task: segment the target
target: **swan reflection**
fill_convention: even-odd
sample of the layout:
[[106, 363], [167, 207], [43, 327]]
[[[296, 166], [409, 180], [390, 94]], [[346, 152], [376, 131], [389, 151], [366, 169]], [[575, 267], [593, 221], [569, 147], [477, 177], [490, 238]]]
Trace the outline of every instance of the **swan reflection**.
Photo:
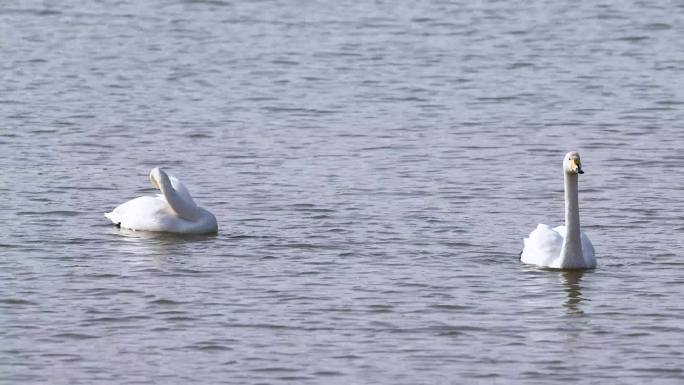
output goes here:
[[115, 227], [110, 229], [112, 234], [121, 237], [115, 242], [109, 243], [111, 250], [132, 264], [148, 266], [151, 262], [153, 267], [159, 270], [168, 271], [179, 268], [183, 268], [192, 263], [195, 251], [204, 249], [215, 242], [217, 237], [215, 234], [207, 235], [200, 235], [180, 234], [140, 231], [136, 231]]
[[582, 287], [580, 283], [585, 271], [581, 270], [570, 270], [568, 271], [562, 271], [560, 276], [563, 284], [565, 286], [565, 290], [567, 297], [566, 301], [563, 303], [563, 307], [566, 308], [569, 313], [580, 314], [584, 314], [583, 310], [581, 310], [579, 306], [583, 299], [582, 294]]

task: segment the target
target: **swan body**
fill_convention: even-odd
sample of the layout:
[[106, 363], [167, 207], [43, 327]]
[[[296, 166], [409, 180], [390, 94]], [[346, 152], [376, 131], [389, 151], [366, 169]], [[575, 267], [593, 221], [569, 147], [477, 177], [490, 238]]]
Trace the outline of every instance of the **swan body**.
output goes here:
[[524, 263], [537, 265], [543, 267], [559, 269], [582, 268], [593, 268], [597, 265], [594, 255], [594, 248], [586, 233], [581, 232], [581, 247], [583, 259], [579, 262], [582, 267], [570, 267], [565, 263], [561, 257], [561, 253], [566, 231], [565, 225], [561, 225], [554, 228], [544, 224], [538, 224], [537, 228], [531, 232], [528, 238], [524, 238], [524, 247], [521, 259]]
[[524, 241], [524, 247], [520, 258], [523, 263], [535, 265], [540, 267], [562, 269], [590, 269], [596, 267], [595, 250], [588, 236], [580, 230], [578, 198], [578, 175], [583, 173], [581, 166], [581, 161], [578, 153], [574, 151], [566, 154], [563, 164], [565, 180], [565, 225], [552, 228], [544, 224], [539, 224]]
[[111, 212], [103, 214], [116, 225], [127, 229], [136, 230], [190, 234], [197, 234], [216, 233], [218, 229], [215, 216], [208, 211], [196, 205], [186, 187], [176, 178], [167, 174], [158, 167], [151, 170], [149, 178], [153, 185], [162, 192], [155, 196], [145, 196], [133, 199], [118, 206]]

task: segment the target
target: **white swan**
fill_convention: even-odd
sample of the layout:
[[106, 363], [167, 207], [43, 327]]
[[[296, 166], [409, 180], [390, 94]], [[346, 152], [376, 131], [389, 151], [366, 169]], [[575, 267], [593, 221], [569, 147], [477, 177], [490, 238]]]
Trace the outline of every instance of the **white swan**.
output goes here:
[[159, 168], [153, 168], [148, 176], [154, 187], [162, 192], [156, 196], [145, 196], [133, 199], [118, 206], [112, 212], [103, 214], [118, 226], [129, 229], [138, 230], [192, 234], [217, 233], [217, 222], [215, 216], [208, 211], [196, 205], [185, 186], [176, 178], [167, 174]]
[[580, 222], [578, 200], [578, 174], [583, 174], [580, 157], [575, 150], [565, 155], [563, 165], [565, 180], [565, 226], [560, 226], [553, 228], [540, 223], [535, 230], [530, 233], [529, 237], [524, 239], [524, 247], [520, 258], [523, 263], [536, 265], [542, 267], [562, 269], [590, 269], [596, 267], [596, 260], [594, 254], [594, 248], [588, 236], [580, 230]]

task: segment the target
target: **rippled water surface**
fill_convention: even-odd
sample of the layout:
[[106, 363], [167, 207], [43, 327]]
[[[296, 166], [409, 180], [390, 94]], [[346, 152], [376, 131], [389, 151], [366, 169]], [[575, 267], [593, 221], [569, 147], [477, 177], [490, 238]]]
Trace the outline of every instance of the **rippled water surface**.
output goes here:
[[[65, 384], [202, 383], [262, 384], [633, 383], [683, 383], [684, 371], [684, 8], [675, 2], [429, 1], [148, 1], [56, 2], [8, 0], [0, 8], [0, 382]], [[125, 232], [110, 225], [102, 214], [128, 199], [155, 192], [146, 177], [153, 166], [162, 166], [185, 182], [199, 203], [216, 214], [220, 228], [218, 236], [186, 237]], [[540, 222], [556, 226], [563, 221], [561, 155], [578, 148], [586, 171], [579, 182], [582, 223], [597, 249], [599, 268], [583, 273], [536, 270], [518, 263], [523, 238]]]

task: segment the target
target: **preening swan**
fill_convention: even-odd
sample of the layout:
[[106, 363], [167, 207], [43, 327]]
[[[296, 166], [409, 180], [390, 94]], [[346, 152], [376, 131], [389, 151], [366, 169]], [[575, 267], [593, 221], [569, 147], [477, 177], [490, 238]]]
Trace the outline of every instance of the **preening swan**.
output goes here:
[[155, 196], [143, 196], [126, 202], [115, 208], [112, 212], [103, 214], [118, 226], [129, 229], [162, 232], [168, 232], [190, 234], [204, 234], [217, 232], [217, 224], [215, 216], [208, 211], [196, 205], [185, 186], [177, 179], [158, 168], [153, 168], [149, 174], [149, 178], [153, 186], [162, 192]]
[[590, 269], [596, 267], [596, 262], [593, 245], [587, 235], [580, 230], [580, 221], [578, 201], [578, 175], [583, 174], [580, 157], [575, 150], [565, 155], [563, 166], [565, 181], [565, 226], [560, 226], [553, 228], [540, 223], [535, 230], [530, 233], [529, 237], [524, 239], [524, 247], [520, 258], [523, 263], [532, 264], [542, 267], [562, 269]]

